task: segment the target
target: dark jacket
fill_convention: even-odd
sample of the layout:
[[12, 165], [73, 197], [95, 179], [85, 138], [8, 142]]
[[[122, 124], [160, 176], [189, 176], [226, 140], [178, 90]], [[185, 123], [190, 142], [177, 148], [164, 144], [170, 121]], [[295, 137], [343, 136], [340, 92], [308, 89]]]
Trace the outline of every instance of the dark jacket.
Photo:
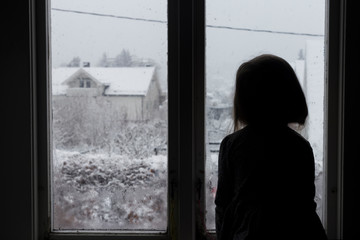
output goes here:
[[289, 239], [313, 239], [320, 240], [327, 239], [324, 229], [316, 212], [314, 175], [315, 175], [313, 151], [308, 141], [295, 131], [286, 126], [268, 126], [264, 127], [248, 126], [241, 130], [227, 136], [221, 143], [219, 157], [219, 163], [218, 184], [215, 202], [216, 206], [216, 231], [218, 240]]

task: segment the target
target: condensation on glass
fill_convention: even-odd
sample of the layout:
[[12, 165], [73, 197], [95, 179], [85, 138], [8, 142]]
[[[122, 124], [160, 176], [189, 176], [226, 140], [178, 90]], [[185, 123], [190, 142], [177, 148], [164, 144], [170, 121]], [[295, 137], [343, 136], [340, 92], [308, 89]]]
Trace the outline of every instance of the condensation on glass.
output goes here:
[[[293, 67], [298, 77], [306, 96], [309, 110], [309, 116], [305, 126], [301, 133], [310, 143], [314, 151], [316, 168], [316, 192], [317, 212], [322, 219], [323, 215], [324, 190], [323, 152], [324, 144], [323, 140], [324, 134], [324, 111], [325, 107], [324, 96], [325, 83], [324, 76], [324, 40], [325, 18], [325, 0], [298, 0], [294, 1], [282, 0], [232, 0], [228, 1], [206, 0], [206, 7], [206, 132], [206, 218], [206, 225], [208, 230], [215, 230], [215, 206], [214, 201], [216, 194], [218, 153], [221, 140], [228, 134], [232, 132], [232, 102], [236, 71], [240, 64], [260, 54], [267, 53], [278, 55], [288, 61]], [[291, 198], [286, 200], [291, 202]]]
[[166, 231], [167, 225], [167, 81], [167, 0], [131, 0], [126, 1], [108, 0], [52, 0], [50, 4], [51, 51], [52, 135], [51, 185], [52, 231]]

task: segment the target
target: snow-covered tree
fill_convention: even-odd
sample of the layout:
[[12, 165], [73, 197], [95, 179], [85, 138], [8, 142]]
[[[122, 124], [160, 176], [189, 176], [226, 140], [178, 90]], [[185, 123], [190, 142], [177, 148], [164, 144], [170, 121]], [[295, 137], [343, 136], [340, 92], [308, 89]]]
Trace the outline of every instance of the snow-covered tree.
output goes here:
[[117, 67], [128, 67], [132, 66], [132, 58], [130, 54], [129, 50], [125, 49], [123, 49], [120, 54], [119, 54], [115, 57], [114, 66]]
[[67, 65], [67, 67], [80, 67], [81, 63], [81, 61], [80, 57], [76, 56], [78, 57], [74, 57]]
[[98, 66], [101, 67], [109, 67], [110, 63], [109, 65], [107, 54], [104, 52], [100, 60], [99, 61]]

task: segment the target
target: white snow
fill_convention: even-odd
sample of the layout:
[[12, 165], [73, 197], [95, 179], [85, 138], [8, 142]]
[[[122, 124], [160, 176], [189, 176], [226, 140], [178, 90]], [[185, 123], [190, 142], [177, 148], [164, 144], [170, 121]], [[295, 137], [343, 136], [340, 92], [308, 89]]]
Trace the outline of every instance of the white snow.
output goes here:
[[80, 70], [85, 72], [105, 86], [109, 86], [105, 90], [105, 95], [146, 95], [150, 83], [154, 76], [155, 72], [155, 67], [115, 67], [111, 68], [97, 67], [92, 67], [88, 68], [54, 68], [52, 71], [52, 91], [53, 95], [62, 95], [66, 94], [66, 89], [69, 87], [64, 83]]
[[155, 67], [142, 67], [140, 68], [130, 67], [127, 68], [84, 68], [84, 70], [91, 74], [95, 78], [101, 82], [109, 86], [104, 93], [107, 95], [146, 95], [150, 82], [153, 78]]
[[113, 229], [153, 229], [162, 230], [166, 229], [167, 201], [167, 155], [157, 155], [142, 159], [129, 158], [123, 155], [98, 153], [89, 153], [81, 154], [80, 152], [63, 150], [55, 150], [53, 163], [54, 191], [55, 226], [64, 229], [72, 229], [75, 223], [68, 220], [76, 218], [76, 226], [85, 229], [100, 228]]

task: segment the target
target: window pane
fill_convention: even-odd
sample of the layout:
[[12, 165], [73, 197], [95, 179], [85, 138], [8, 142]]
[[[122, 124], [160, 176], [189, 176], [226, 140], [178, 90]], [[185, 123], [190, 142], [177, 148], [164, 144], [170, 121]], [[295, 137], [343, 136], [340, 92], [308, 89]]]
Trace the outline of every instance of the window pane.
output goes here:
[[167, 66], [167, 0], [130, 0], [126, 1], [110, 0], [51, 0], [51, 13], [52, 111], [52, 148], [53, 152], [51, 181], [52, 231], [68, 230], [81, 231], [117, 231], [128, 230], [165, 231], [167, 227]]
[[325, 0], [296, 0], [292, 1], [284, 0], [231, 0], [227, 1], [207, 0], [206, 5], [206, 148], [206, 208], [207, 212], [206, 223], [209, 230], [215, 229], [215, 206], [214, 201], [217, 183], [217, 168], [219, 145], [224, 136], [232, 132], [232, 104], [236, 70], [244, 62], [258, 55], [265, 53], [275, 54], [287, 60], [293, 67], [300, 81], [306, 95], [309, 111], [309, 115], [305, 128], [300, 132], [312, 145], [314, 152], [316, 164], [316, 200], [318, 205], [317, 212], [322, 219], [323, 213], [323, 180], [324, 176], [323, 167], [323, 146], [324, 100], [324, 40], [325, 18]]

